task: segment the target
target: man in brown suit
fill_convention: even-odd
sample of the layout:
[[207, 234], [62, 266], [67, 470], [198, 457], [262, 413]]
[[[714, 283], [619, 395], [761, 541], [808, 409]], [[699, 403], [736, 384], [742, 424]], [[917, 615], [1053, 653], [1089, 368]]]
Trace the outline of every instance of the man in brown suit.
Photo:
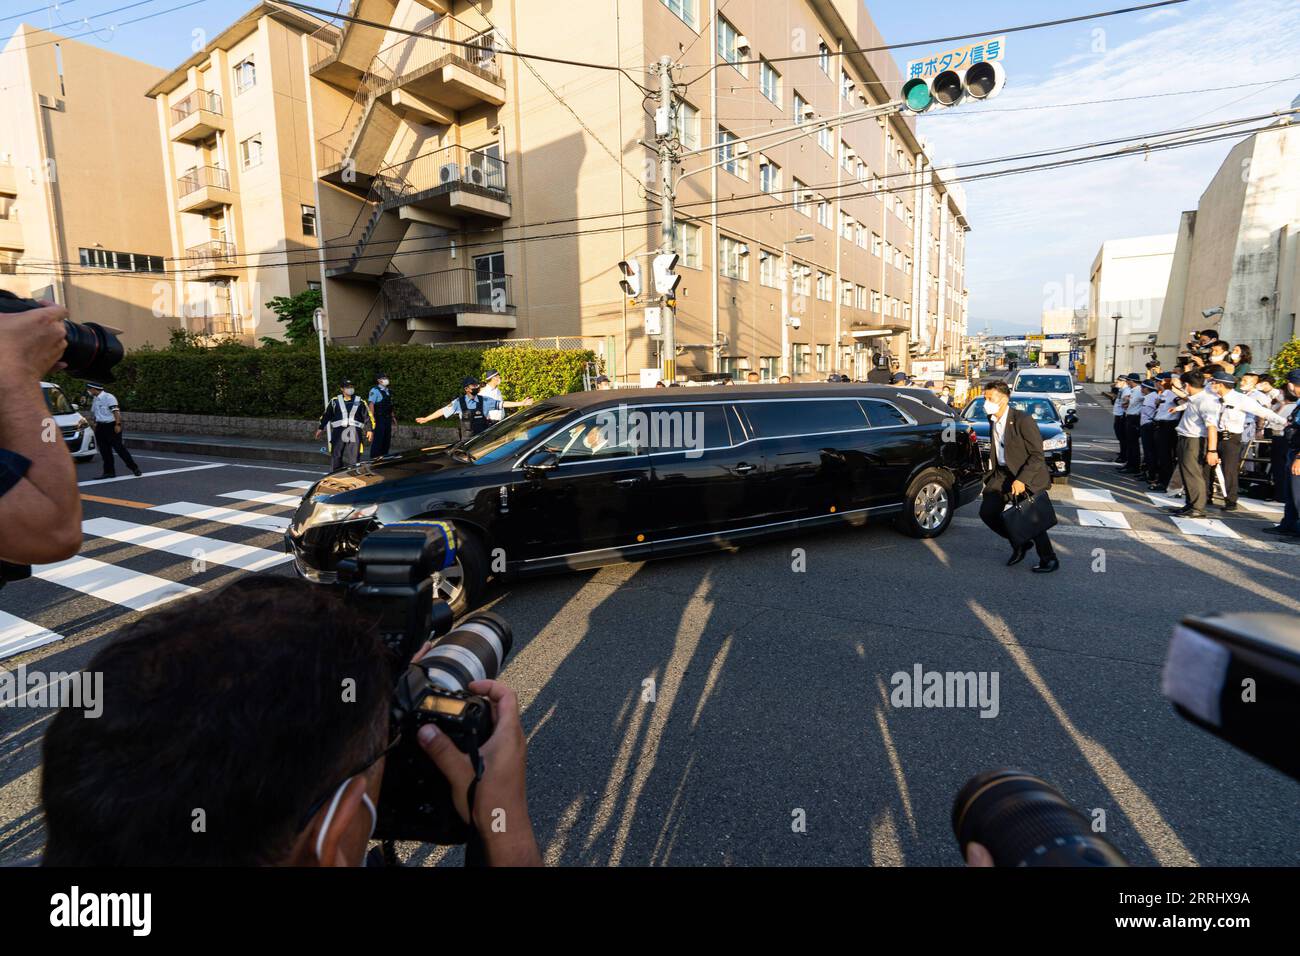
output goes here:
[[[1008, 538], [1003, 513], [1007, 498], [1029, 492], [1044, 492], [1051, 486], [1051, 478], [1043, 453], [1041, 433], [1033, 416], [1010, 406], [1010, 389], [1004, 381], [993, 381], [984, 386], [984, 409], [990, 420], [990, 440], [980, 517], [989, 528], [1004, 538]], [[1031, 546], [1036, 549], [1039, 562], [1032, 570], [1037, 573], [1049, 573], [1059, 569], [1059, 563], [1046, 530], [1029, 542], [1013, 550], [1007, 566], [1016, 565], [1025, 558]]]

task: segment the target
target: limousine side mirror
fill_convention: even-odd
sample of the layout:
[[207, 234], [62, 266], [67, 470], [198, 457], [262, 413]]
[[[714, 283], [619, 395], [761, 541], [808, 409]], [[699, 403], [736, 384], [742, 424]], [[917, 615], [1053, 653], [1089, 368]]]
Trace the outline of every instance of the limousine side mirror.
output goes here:
[[531, 474], [541, 473], [553, 470], [558, 467], [558, 456], [554, 451], [543, 449], [534, 452], [523, 462], [525, 471]]

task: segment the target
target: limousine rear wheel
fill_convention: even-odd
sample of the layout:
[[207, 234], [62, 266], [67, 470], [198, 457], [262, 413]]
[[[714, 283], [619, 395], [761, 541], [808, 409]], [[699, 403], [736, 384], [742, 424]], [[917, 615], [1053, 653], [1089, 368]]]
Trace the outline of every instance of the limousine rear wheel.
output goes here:
[[434, 599], [447, 601], [454, 616], [458, 618], [480, 605], [485, 591], [487, 576], [487, 563], [482, 543], [474, 533], [457, 525], [457, 542], [456, 559], [452, 566], [434, 574], [432, 581]]
[[909, 486], [903, 503], [904, 509], [900, 516], [900, 526], [906, 533], [919, 538], [931, 538], [942, 534], [951, 522], [954, 508], [954, 502], [951, 479], [938, 470], [929, 470], [916, 477]]

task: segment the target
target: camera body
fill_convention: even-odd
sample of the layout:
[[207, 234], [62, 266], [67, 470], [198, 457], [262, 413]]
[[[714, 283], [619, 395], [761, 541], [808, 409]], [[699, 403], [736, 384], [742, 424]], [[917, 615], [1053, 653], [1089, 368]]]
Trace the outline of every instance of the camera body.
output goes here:
[[[477, 775], [483, 769], [479, 749], [490, 738], [494, 727], [490, 701], [468, 691], [472, 681], [495, 678], [512, 646], [512, 632], [506, 620], [485, 611], [470, 615], [456, 628], [447, 602], [433, 600], [431, 575], [456, 563], [456, 532], [448, 522], [398, 522], [371, 533], [362, 542], [355, 559], [340, 563], [340, 581], [347, 583], [347, 601], [379, 622], [380, 633], [391, 659], [395, 684], [390, 728], [399, 743], [386, 759], [375, 836], [381, 840], [411, 840], [447, 845], [463, 844], [475, 838], [474, 828], [458, 814], [448, 782], [417, 743], [419, 727], [431, 722], [469, 757]], [[411, 660], [429, 639], [437, 639], [419, 661]]]

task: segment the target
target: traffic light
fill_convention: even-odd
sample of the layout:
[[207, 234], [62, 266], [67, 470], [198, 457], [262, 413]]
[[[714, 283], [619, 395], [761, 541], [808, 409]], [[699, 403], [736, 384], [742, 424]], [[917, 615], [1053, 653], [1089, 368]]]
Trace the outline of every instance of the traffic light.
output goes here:
[[949, 107], [957, 105], [967, 99], [981, 101], [993, 98], [1000, 93], [1006, 81], [1005, 69], [999, 61], [980, 61], [961, 71], [949, 69], [935, 74], [932, 78], [916, 77], [908, 80], [902, 87], [903, 109], [908, 112], [923, 113], [934, 107]]
[[659, 295], [672, 295], [681, 280], [681, 276], [673, 271], [680, 260], [678, 254], [669, 252], [656, 255], [653, 262], [653, 275], [655, 290]]
[[618, 266], [623, 277], [620, 281], [620, 287], [626, 295], [633, 299], [637, 298], [642, 293], [642, 277], [637, 259], [619, 261]]

